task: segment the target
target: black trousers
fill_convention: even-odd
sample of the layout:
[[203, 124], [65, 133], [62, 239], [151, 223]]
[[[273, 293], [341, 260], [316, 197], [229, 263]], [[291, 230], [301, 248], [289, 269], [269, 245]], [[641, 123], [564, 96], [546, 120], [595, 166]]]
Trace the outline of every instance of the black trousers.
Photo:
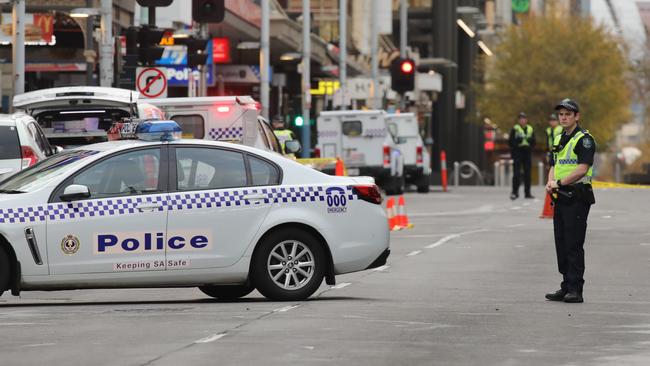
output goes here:
[[566, 291], [577, 291], [582, 294], [584, 280], [585, 263], [584, 256], [584, 247], [587, 225], [587, 219], [591, 205], [583, 200], [579, 199], [575, 199], [571, 204], [557, 202], [555, 206], [553, 221], [556, 251], [559, 272], [563, 275], [563, 280], [560, 288]]
[[[513, 170], [512, 193], [519, 196], [519, 188], [523, 179], [525, 195], [527, 196], [531, 195], [531, 152], [524, 152], [516, 155], [513, 159]], [[523, 177], [522, 179], [521, 172], [523, 166]]]

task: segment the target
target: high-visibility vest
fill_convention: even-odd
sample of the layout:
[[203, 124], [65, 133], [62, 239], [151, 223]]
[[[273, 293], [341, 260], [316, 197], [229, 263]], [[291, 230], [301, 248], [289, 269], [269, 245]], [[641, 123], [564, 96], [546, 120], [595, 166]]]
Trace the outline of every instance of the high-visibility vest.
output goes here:
[[285, 151], [285, 142], [288, 141], [293, 140], [292, 135], [292, 131], [288, 129], [284, 129], [280, 130], [275, 130], [273, 131], [276, 136], [277, 137], [280, 144], [283, 152]]
[[559, 125], [553, 128], [552, 129], [549, 125], [546, 130], [548, 145], [549, 150], [552, 150], [556, 136], [560, 136], [562, 134], [563, 128], [563, 127]]
[[530, 143], [529, 145], [528, 139], [532, 138], [533, 132], [533, 127], [529, 125], [526, 126], [526, 131], [521, 127], [522, 126], [518, 124], [514, 126], [515, 133], [516, 138], [521, 138], [521, 141], [518, 146], [521, 147], [529, 147]]
[[[554, 160], [555, 164], [554, 169], [554, 179], [557, 180], [565, 178], [573, 172], [578, 167], [578, 157], [574, 150], [575, 146], [579, 143], [581, 138], [588, 135], [593, 139], [587, 130], [579, 130], [559, 152], [553, 152]], [[590, 167], [585, 176], [575, 183], [580, 183], [591, 184], [592, 180], [592, 167]], [[555, 136], [554, 145], [559, 145], [562, 135]]]

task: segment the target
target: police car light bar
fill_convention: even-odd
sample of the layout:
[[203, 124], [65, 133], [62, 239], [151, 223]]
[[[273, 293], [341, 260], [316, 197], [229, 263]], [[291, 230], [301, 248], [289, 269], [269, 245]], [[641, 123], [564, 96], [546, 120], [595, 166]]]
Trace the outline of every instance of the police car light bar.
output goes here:
[[136, 131], [136, 135], [140, 140], [149, 141], [170, 141], [179, 140], [182, 135], [182, 129], [175, 121], [167, 120], [156, 120], [154, 121], [145, 121], [138, 124]]
[[108, 140], [120, 140], [137, 139], [145, 141], [171, 141], [180, 139], [182, 135], [182, 129], [175, 121], [169, 120], [132, 120], [126, 119], [124, 122], [115, 122], [108, 132]]

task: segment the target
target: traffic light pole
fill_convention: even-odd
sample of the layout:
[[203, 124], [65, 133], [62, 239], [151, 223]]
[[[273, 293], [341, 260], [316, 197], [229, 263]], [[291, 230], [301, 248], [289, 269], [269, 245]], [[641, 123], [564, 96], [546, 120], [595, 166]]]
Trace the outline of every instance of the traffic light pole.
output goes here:
[[13, 5], [12, 16], [13, 27], [12, 62], [14, 79], [13, 77], [13, 90], [15, 95], [21, 94], [25, 92], [25, 11], [25, 0], [15, 0]]
[[[269, 70], [270, 66], [270, 9], [269, 0], [261, 0], [262, 19], [261, 26], [260, 58], [261, 96], [262, 116], [268, 120], [269, 118], [269, 112], [270, 100], [269, 96], [270, 90]], [[281, 99], [281, 93], [279, 97]]]
[[371, 10], [371, 19], [370, 23], [371, 29], [370, 28], [371, 36], [371, 74], [372, 82], [371, 105], [371, 109], [377, 109], [381, 108], [378, 102], [380, 99], [379, 95], [378, 68], [378, 59], [377, 55], [378, 51], [378, 30], [377, 7], [372, 5]]
[[[199, 85], [198, 96], [207, 96], [207, 66], [204, 64], [198, 66], [200, 75], [199, 81]], [[208, 25], [205, 23], [201, 23], [200, 28], [200, 35], [201, 39], [207, 39], [208, 35]]]
[[340, 84], [341, 106], [342, 111], [347, 109], [346, 100], [346, 94], [347, 90], [346, 86], [347, 80], [347, 44], [346, 46], [347, 38], [347, 0], [340, 0], [339, 31], [339, 47], [340, 51], [339, 56], [339, 68]]
[[[400, 57], [404, 60], [407, 56], [406, 52], [407, 48], [407, 35], [408, 1], [406, 0], [401, 0], [400, 3]], [[400, 106], [401, 111], [404, 111], [406, 108], [406, 98], [405, 93], [401, 93]]]
[[101, 26], [100, 63], [100, 86], [107, 87], [111, 87], [113, 83], [113, 74], [114, 73], [113, 66], [113, 47], [114, 43], [113, 38], [112, 21], [112, 0], [101, 0]]
[[311, 21], [310, 16], [310, 0], [303, 0], [303, 46], [302, 69], [302, 91], [303, 95], [302, 102], [302, 114], [303, 118], [302, 137], [302, 144], [303, 148], [302, 153], [302, 158], [309, 158], [311, 151], [311, 133], [310, 118], [311, 96], [310, 91], [311, 87], [310, 82], [310, 55], [311, 51], [310, 36]]

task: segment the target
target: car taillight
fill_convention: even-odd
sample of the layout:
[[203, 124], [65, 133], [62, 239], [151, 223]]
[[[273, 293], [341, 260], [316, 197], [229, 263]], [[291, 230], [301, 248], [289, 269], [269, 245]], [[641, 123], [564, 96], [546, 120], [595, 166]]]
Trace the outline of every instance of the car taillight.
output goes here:
[[228, 106], [219, 106], [216, 108], [217, 112], [224, 113], [226, 113], [230, 111], [230, 107]]
[[321, 153], [320, 148], [316, 147], [315, 149], [314, 147], [314, 156], [315, 158], [319, 158], [321, 157]]
[[358, 185], [353, 187], [353, 193], [355, 193], [359, 199], [375, 204], [382, 204], [382, 197], [377, 186], [375, 185]]
[[416, 164], [420, 165], [421, 164], [423, 163], [423, 147], [421, 146], [417, 146], [416, 149]]
[[390, 166], [390, 147], [388, 146], [383, 146], [383, 162], [384, 166]]
[[38, 161], [38, 157], [30, 146], [21, 146], [22, 162], [22, 169], [24, 169], [33, 165]]

